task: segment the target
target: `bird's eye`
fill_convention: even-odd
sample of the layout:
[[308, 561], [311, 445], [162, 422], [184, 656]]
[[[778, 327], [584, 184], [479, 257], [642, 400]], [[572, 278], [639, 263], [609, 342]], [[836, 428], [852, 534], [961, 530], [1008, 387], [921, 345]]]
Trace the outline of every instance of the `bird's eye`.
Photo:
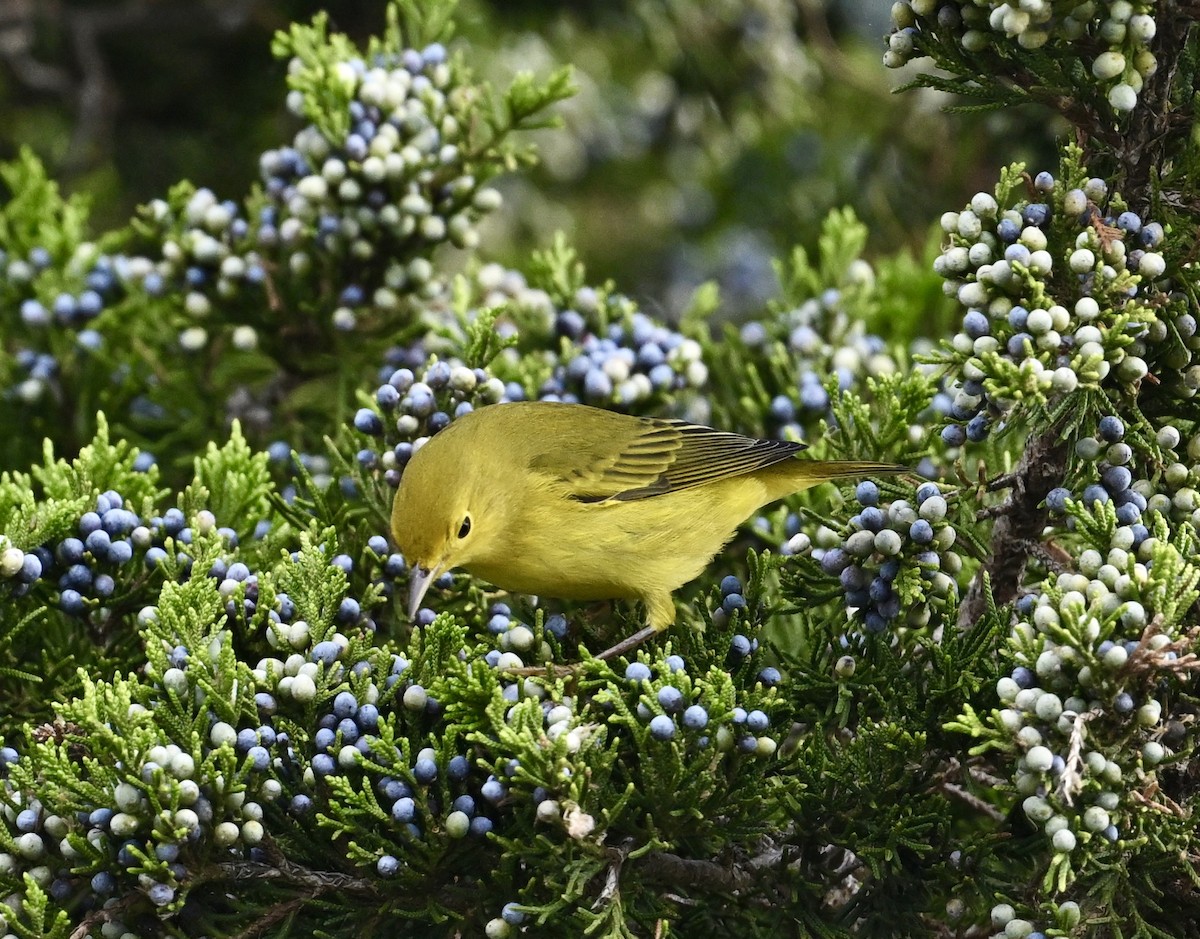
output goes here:
[[463, 521], [458, 532], [458, 538], [462, 539], [467, 537], [471, 530], [471, 520], [469, 516], [466, 516]]

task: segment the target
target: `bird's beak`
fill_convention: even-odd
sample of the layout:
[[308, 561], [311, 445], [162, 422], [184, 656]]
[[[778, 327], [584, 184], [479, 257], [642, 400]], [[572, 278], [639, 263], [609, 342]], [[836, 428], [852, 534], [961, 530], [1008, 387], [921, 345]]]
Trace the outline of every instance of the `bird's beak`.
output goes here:
[[414, 620], [423, 598], [431, 584], [441, 573], [440, 565], [432, 568], [425, 568], [414, 564], [410, 569], [410, 579], [409, 616], [410, 620]]

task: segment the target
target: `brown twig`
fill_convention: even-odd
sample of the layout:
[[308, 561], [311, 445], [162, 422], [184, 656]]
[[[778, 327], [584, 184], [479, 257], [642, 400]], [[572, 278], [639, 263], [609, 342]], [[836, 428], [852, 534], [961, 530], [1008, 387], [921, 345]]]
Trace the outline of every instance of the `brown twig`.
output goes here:
[[689, 887], [728, 893], [762, 887], [761, 871], [778, 864], [782, 860], [783, 852], [778, 846], [770, 845], [759, 854], [739, 865], [726, 865], [711, 860], [686, 858], [667, 852], [654, 852], [638, 862], [639, 873], [648, 881], [677, 887]]

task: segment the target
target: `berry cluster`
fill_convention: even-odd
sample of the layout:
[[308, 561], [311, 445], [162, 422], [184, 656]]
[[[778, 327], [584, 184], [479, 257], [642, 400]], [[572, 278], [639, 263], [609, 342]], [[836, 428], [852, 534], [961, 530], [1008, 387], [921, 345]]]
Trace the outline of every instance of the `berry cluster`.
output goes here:
[[[1075, 451], [1085, 465], [1099, 460], [1097, 480], [1084, 485], [1078, 496], [1065, 486], [1056, 487], [1047, 494], [1046, 505], [1054, 517], [1062, 517], [1067, 510], [1069, 501], [1074, 499], [1089, 509], [1096, 504], [1113, 504], [1118, 525], [1129, 528], [1135, 548], [1150, 535], [1143, 521], [1143, 514], [1148, 508], [1148, 496], [1153, 495], [1154, 485], [1143, 479], [1135, 490], [1132, 463], [1135, 454], [1131, 446], [1125, 442], [1125, 424], [1115, 415], [1103, 415], [1098, 422], [1095, 436], [1082, 437], [1076, 442]], [[1156, 510], [1161, 511], [1164, 506], [1156, 500]], [[1067, 526], [1073, 528], [1074, 520], [1068, 517]]]
[[[500, 196], [477, 179], [464, 143], [463, 101], [453, 93], [459, 80], [442, 46], [436, 43], [419, 52], [411, 49], [369, 65], [358, 58], [337, 64], [337, 71], [347, 100], [343, 133], [311, 122], [298, 131], [291, 146], [265, 151], [260, 161], [264, 195], [243, 208], [202, 188], [172, 201], [155, 200], [147, 211], [162, 247], [159, 259], [129, 258], [124, 268], [148, 293], [179, 292], [184, 296], [184, 311], [196, 320], [179, 333], [183, 349], [195, 352], [208, 342], [207, 327], [201, 324], [216, 306], [228, 305], [243, 294], [261, 306], [269, 279], [273, 291], [320, 294], [336, 284], [330, 324], [337, 330], [354, 330], [364, 316], [370, 323], [391, 322], [406, 296], [429, 298], [443, 290], [428, 256], [442, 242], [470, 248], [477, 244], [476, 222], [499, 206]], [[234, 328], [229, 338], [236, 349], [250, 350], [259, 343], [255, 327], [243, 323]], [[288, 104], [303, 118], [307, 105], [303, 93], [291, 91]], [[293, 74], [306, 72], [306, 64], [293, 59]], [[347, 266], [358, 273], [350, 282], [341, 282]]]
[[813, 536], [801, 532], [787, 543], [792, 554], [810, 554], [826, 575], [837, 576], [847, 605], [868, 633], [879, 633], [894, 625], [921, 627], [928, 625], [935, 612], [956, 604], [962, 559], [953, 549], [957, 533], [948, 520], [949, 504], [936, 483], [926, 481], [915, 490], [914, 504], [902, 498], [883, 504], [878, 485], [866, 480], [857, 485], [854, 495], [861, 509], [850, 518], [847, 531], [841, 535], [822, 525]]
[[[1016, 909], [1010, 903], [997, 903], [990, 910], [990, 925], [996, 931], [991, 934], [991, 939], [1012, 939], [1017, 936], [1026, 939], [1047, 939], [1047, 933], [1035, 927], [1035, 921], [1017, 915]], [[1056, 931], [1052, 935], [1070, 935], [1078, 926], [1082, 919], [1082, 912], [1078, 903], [1069, 900], [1060, 902], [1051, 901], [1043, 905], [1042, 918], [1053, 923]], [[948, 912], [962, 912], [956, 909], [951, 911], [948, 904]]]
[[1200, 572], [1186, 559], [1192, 555], [1193, 531], [1187, 525], [1170, 541], [1161, 521], [1153, 526], [1158, 535], [1136, 536], [1140, 522], [1115, 526], [1112, 505], [1097, 505], [1093, 512], [1070, 507], [1085, 540], [1093, 544], [1079, 555], [1078, 572], [1063, 572], [1017, 603], [1018, 620], [1009, 639], [1013, 670], [996, 684], [1001, 709], [973, 731], [1014, 755], [1013, 782], [1026, 817], [1046, 834], [1058, 865], [1074, 870], [1136, 826], [1136, 814], [1158, 766], [1187, 736], [1183, 726], [1163, 727], [1163, 717], [1174, 690], [1192, 667], [1180, 659], [1188, 643], [1180, 619], [1196, 598]]
[[645, 659], [632, 662], [625, 669], [624, 677], [639, 694], [634, 712], [640, 722], [646, 726], [650, 740], [664, 743], [674, 740], [682, 733], [688, 751], [703, 750], [711, 746], [719, 752], [735, 751], [747, 756], [770, 757], [775, 753], [779, 742], [769, 734], [770, 718], [762, 708], [747, 709], [736, 705], [727, 711], [716, 702], [698, 700], [684, 659], [678, 655], [669, 655], [660, 664], [657, 676]]
[[[1197, 491], [1197, 460], [1200, 455], [1200, 441], [1193, 437], [1184, 449], [1182, 435], [1175, 424], [1155, 422], [1152, 448], [1141, 436], [1133, 441], [1138, 447], [1137, 452], [1125, 439], [1125, 424], [1113, 414], [1101, 418], [1095, 435], [1081, 438], [1076, 444], [1076, 454], [1086, 461], [1099, 461], [1099, 480], [1085, 488], [1080, 499], [1085, 506], [1112, 501], [1118, 526], [1132, 526], [1136, 547], [1149, 535], [1145, 521], [1149, 513], [1159, 513], [1173, 525], [1188, 523], [1200, 531], [1200, 495]], [[1062, 511], [1071, 492], [1064, 487], [1051, 492], [1046, 502], [1053, 511]], [[1161, 466], [1161, 472], [1134, 474], [1135, 456], [1149, 467]]]
[[[594, 326], [596, 308], [594, 291], [581, 290], [577, 293], [575, 308], [558, 311], [554, 323], [555, 331], [569, 341], [550, 375], [537, 390], [540, 400], [557, 400], [632, 409], [666, 393], [703, 388], [709, 377], [699, 343], [656, 323], [640, 312], [632, 312], [604, 330]], [[610, 297], [609, 303], [615, 305], [620, 301]]]
[[866, 378], [894, 373], [898, 366], [881, 337], [868, 333], [862, 319], [847, 308], [846, 290], [861, 290], [873, 283], [873, 273], [865, 261], [855, 261], [848, 276], [852, 286], [842, 290], [831, 288], [766, 321], [751, 320], [740, 327], [739, 341], [772, 366], [763, 373], [767, 381], [773, 378], [768, 412], [770, 432], [781, 438], [799, 439], [812, 434], [829, 415], [831, 399], [825, 382], [833, 375], [839, 391], [862, 389]]
[[940, 221], [948, 239], [934, 267], [964, 311], [961, 332], [929, 361], [949, 366], [958, 380], [951, 387], [951, 423], [943, 430], [943, 439], [952, 446], [984, 440], [1017, 401], [1042, 404], [1080, 389], [1136, 390], [1149, 371], [1146, 356], [1151, 345], [1168, 339], [1167, 326], [1157, 318], [1153, 302], [1155, 285], [1165, 272], [1163, 227], [1126, 210], [1101, 179], [1091, 178], [1078, 187], [1065, 185], [1045, 171], [1031, 180], [1032, 198], [1003, 198], [979, 192], [964, 211], [946, 213]]
[[948, 0], [896, 0], [891, 11], [893, 30], [887, 37], [883, 63], [890, 68], [899, 68], [914, 58], [931, 53], [939, 43], [951, 43], [972, 56], [991, 50], [1007, 55], [1044, 48], [1073, 56], [1082, 42], [1094, 53], [1088, 61], [1092, 75], [1106, 92], [1109, 104], [1117, 112], [1133, 111], [1146, 78], [1154, 74], [1159, 64], [1148, 46], [1157, 32], [1153, 4], [1140, 0], [1105, 0], [1059, 7], [1048, 0], [990, 0], [981, 4]]
[[[0, 249], [0, 297], [18, 311], [26, 339], [11, 351], [17, 370], [7, 394], [25, 403], [32, 404], [48, 396], [59, 397], [63, 350], [71, 345], [83, 356], [103, 345], [102, 335], [90, 324], [121, 296], [117, 260], [98, 253], [94, 245], [84, 243], [60, 266], [46, 248], [36, 246], [24, 257], [14, 257]], [[55, 337], [54, 330], [67, 330], [72, 338], [65, 344]]]
[[[503, 335], [511, 335], [515, 344], [492, 363], [492, 370], [505, 381], [510, 400], [536, 399], [582, 403], [637, 411], [687, 389], [703, 390], [708, 380], [708, 368], [701, 358], [701, 344], [639, 312], [629, 297], [584, 285], [573, 290], [560, 306], [545, 291], [529, 286], [523, 274], [492, 264], [482, 267], [475, 278], [475, 305], [480, 308], [503, 306], [510, 314], [498, 325]], [[531, 357], [539, 366], [529, 371]]]
[[[217, 525], [217, 520], [207, 509], [198, 512], [191, 527], [178, 507], [145, 519], [130, 507], [134, 503], [112, 489], [97, 496], [91, 508], [79, 515], [72, 533], [24, 552], [5, 539], [0, 554], [0, 576], [10, 580], [12, 597], [23, 597], [39, 582], [57, 587], [57, 606], [62, 612], [101, 624], [111, 616], [113, 608], [137, 600], [131, 591], [142, 579], [129, 577], [123, 572], [139, 558], [143, 567], [153, 570], [165, 562], [186, 577], [193, 560], [188, 553], [194, 537], [215, 533], [230, 550], [236, 549], [239, 535], [231, 528]], [[245, 565], [229, 565], [218, 559], [208, 573], [218, 579], [245, 578], [248, 572], [237, 574]], [[148, 469], [147, 461], [139, 457], [134, 465]]]
[[[74, 801], [83, 806], [68, 814], [55, 814], [35, 798], [25, 798], [12, 776], [25, 770], [24, 757], [8, 747], [2, 753], [4, 820], [12, 839], [12, 850], [0, 853], [0, 875], [9, 878], [30, 877], [62, 906], [86, 909], [108, 905], [135, 890], [143, 895], [152, 909], [169, 911], [177, 905], [180, 885], [191, 874], [185, 861], [202, 842], [213, 846], [220, 855], [235, 851], [254, 858], [264, 835], [264, 805], [280, 798], [281, 783], [265, 775], [271, 760], [259, 737], [220, 721], [212, 723], [207, 741], [193, 749], [172, 742], [146, 745], [153, 736], [151, 708], [133, 702], [116, 727], [68, 721], [46, 727], [53, 734], [37, 748], [41, 771], [61, 772], [79, 759], [78, 747], [86, 749], [104, 740], [122, 750], [120, 762], [90, 776], [87, 792]], [[204, 700], [207, 684], [192, 685], [189, 655], [175, 651], [170, 656], [176, 663], [151, 685], [156, 707], [175, 709], [182, 699]], [[196, 665], [210, 676], [221, 653], [219, 641]], [[287, 749], [287, 735], [269, 735], [269, 746]], [[85, 717], [77, 707], [72, 717]]]

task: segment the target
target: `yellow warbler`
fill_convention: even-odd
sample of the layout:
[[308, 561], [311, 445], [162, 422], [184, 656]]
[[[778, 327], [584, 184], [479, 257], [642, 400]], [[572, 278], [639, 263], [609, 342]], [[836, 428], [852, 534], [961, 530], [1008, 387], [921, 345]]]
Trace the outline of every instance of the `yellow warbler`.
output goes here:
[[678, 420], [633, 417], [582, 405], [530, 402], [486, 406], [457, 419], [418, 450], [404, 470], [390, 520], [395, 542], [410, 564], [410, 616], [414, 616], [431, 582], [443, 572], [459, 567], [507, 591], [579, 600], [632, 599], [646, 603], [649, 627], [605, 654], [623, 650], [675, 621], [672, 591], [699, 575], [745, 519], [765, 504], [830, 479], [902, 471], [903, 467], [884, 463], [795, 459], [803, 444], [741, 436]]

